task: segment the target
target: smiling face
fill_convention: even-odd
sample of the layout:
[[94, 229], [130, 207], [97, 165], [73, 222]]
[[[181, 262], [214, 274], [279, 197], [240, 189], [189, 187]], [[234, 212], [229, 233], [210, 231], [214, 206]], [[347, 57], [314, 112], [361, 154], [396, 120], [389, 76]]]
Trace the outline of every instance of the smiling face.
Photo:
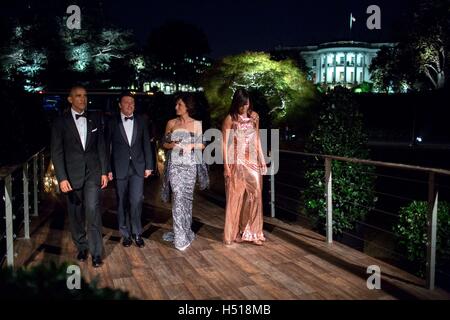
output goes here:
[[72, 107], [76, 112], [81, 113], [85, 111], [87, 104], [87, 93], [85, 89], [80, 87], [76, 87], [71, 90], [71, 91], [69, 95], [68, 100]]
[[135, 109], [135, 101], [133, 97], [129, 96], [123, 96], [119, 104], [120, 109], [123, 114], [128, 117], [132, 115]]
[[188, 114], [187, 108], [186, 105], [182, 99], [178, 99], [176, 103], [175, 109], [176, 111], [176, 115], [178, 116], [182, 116]]

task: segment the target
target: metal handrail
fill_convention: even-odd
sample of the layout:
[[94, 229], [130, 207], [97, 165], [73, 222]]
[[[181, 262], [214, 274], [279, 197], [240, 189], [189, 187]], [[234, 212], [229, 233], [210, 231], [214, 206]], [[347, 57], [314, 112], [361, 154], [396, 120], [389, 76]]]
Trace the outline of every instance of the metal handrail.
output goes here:
[[[327, 243], [331, 245], [333, 241], [332, 225], [333, 225], [333, 195], [332, 180], [332, 161], [338, 161], [398, 169], [417, 171], [428, 173], [428, 201], [427, 230], [428, 239], [427, 246], [427, 258], [426, 285], [428, 289], [432, 290], [435, 286], [436, 258], [437, 224], [438, 192], [438, 187], [435, 180], [436, 175], [443, 175], [450, 176], [450, 170], [426, 167], [396, 163], [346, 157], [340, 156], [304, 152], [287, 150], [279, 150], [280, 153], [305, 156], [323, 159], [325, 167], [325, 196], [327, 209], [326, 222], [326, 233]], [[270, 175], [270, 198], [271, 216], [275, 218], [275, 198], [275, 174]]]
[[413, 170], [418, 171], [433, 172], [438, 174], [449, 175], [450, 177], [450, 170], [426, 167], [411, 165], [388, 162], [378, 161], [363, 159], [344, 157], [340, 156], [319, 154], [294, 151], [286, 150], [279, 150], [280, 153], [284, 153], [298, 155], [310, 156], [324, 158], [322, 159], [328, 158], [334, 160], [338, 160], [346, 162], [359, 163], [369, 165], [380, 166], [399, 169]]
[[[29, 184], [30, 180], [28, 176], [29, 167], [29, 163], [32, 162], [33, 172], [32, 182], [33, 190], [33, 212], [32, 216], [38, 216], [38, 208], [39, 180], [43, 180], [45, 161], [44, 155], [45, 149], [44, 147], [21, 164], [0, 168], [0, 181], [4, 181], [4, 190], [5, 194], [4, 199], [5, 213], [4, 222], [5, 220], [6, 258], [7, 266], [13, 267], [15, 254], [14, 249], [14, 240], [16, 236], [14, 232], [14, 226], [13, 222], [16, 217], [13, 213], [13, 201], [16, 197], [13, 188], [12, 189], [13, 174], [20, 169], [22, 169], [23, 191], [24, 229], [24, 239], [30, 239], [30, 210], [31, 208], [29, 202]], [[38, 178], [38, 162], [41, 162], [41, 174]]]

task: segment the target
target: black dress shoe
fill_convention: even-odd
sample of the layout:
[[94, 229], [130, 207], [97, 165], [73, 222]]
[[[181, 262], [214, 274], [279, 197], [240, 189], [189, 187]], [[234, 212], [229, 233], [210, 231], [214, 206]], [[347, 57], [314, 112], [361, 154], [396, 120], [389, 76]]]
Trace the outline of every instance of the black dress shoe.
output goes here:
[[144, 247], [145, 245], [143, 238], [140, 236], [135, 236], [134, 240], [135, 240], [136, 245], [140, 248]]
[[122, 245], [125, 247], [130, 247], [132, 245], [132, 241], [131, 237], [125, 237], [127, 238], [123, 238]]
[[92, 264], [94, 268], [97, 268], [101, 266], [102, 264], [102, 260], [100, 256], [94, 256], [96, 257], [92, 257]]
[[86, 260], [88, 255], [88, 251], [86, 250], [82, 250], [78, 252], [77, 259], [81, 262], [85, 261]]

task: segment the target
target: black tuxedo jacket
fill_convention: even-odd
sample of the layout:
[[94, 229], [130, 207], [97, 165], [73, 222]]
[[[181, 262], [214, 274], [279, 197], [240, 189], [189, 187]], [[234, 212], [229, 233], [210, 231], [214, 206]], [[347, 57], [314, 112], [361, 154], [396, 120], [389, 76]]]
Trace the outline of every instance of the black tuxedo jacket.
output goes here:
[[130, 163], [131, 160], [139, 176], [144, 176], [144, 170], [154, 170], [154, 166], [149, 134], [145, 119], [141, 115], [134, 114], [134, 120], [131, 146], [129, 145], [125, 130], [120, 114], [119, 115], [112, 117], [108, 123], [106, 138], [107, 149], [110, 153], [109, 171], [111, 171], [116, 179], [123, 179], [127, 177]]
[[53, 124], [51, 142], [51, 156], [57, 178], [59, 182], [65, 180], [69, 181], [73, 189], [77, 189], [82, 188], [86, 179], [94, 181], [99, 185], [101, 184], [101, 175], [106, 175], [108, 162], [106, 154], [103, 125], [101, 117], [102, 116], [87, 112], [87, 130], [86, 147], [83, 151], [81, 140], [74, 120], [70, 109], [55, 120]]

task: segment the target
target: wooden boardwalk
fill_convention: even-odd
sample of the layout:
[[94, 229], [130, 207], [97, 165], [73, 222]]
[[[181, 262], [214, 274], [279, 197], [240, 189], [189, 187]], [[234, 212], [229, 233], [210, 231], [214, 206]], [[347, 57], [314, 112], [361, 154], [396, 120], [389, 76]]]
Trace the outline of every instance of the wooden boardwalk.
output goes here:
[[[145, 248], [140, 249], [135, 246], [123, 248], [116, 224], [114, 189], [110, 187], [103, 193], [103, 229], [105, 248], [104, 265], [98, 269], [92, 268], [90, 259], [82, 263], [75, 262], [76, 250], [72, 243], [68, 227], [64, 198], [50, 195], [43, 203], [39, 218], [33, 219], [31, 240], [18, 239], [15, 243], [15, 250], [18, 254], [15, 261], [16, 266], [31, 266], [37, 263], [51, 261], [62, 262], [73, 261], [81, 266], [83, 276], [89, 281], [98, 276], [100, 285], [127, 290], [132, 296], [142, 299], [334, 299], [450, 299], [450, 294], [440, 289], [429, 291], [423, 287], [424, 281], [394, 267], [338, 243], [328, 246], [324, 237], [297, 225], [288, 224], [272, 218], [265, 218], [265, 232], [268, 241], [261, 247], [250, 244], [234, 244], [228, 247], [223, 245], [221, 240], [224, 220], [224, 209], [201, 195], [196, 195], [194, 205], [194, 229], [198, 239], [184, 252], [179, 252], [169, 243], [162, 241], [162, 234], [171, 229], [171, 216], [170, 205], [159, 202], [159, 180], [154, 180], [146, 185], [146, 196], [143, 215]], [[366, 269], [370, 264], [382, 267], [381, 290], [368, 290], [366, 284]]]

